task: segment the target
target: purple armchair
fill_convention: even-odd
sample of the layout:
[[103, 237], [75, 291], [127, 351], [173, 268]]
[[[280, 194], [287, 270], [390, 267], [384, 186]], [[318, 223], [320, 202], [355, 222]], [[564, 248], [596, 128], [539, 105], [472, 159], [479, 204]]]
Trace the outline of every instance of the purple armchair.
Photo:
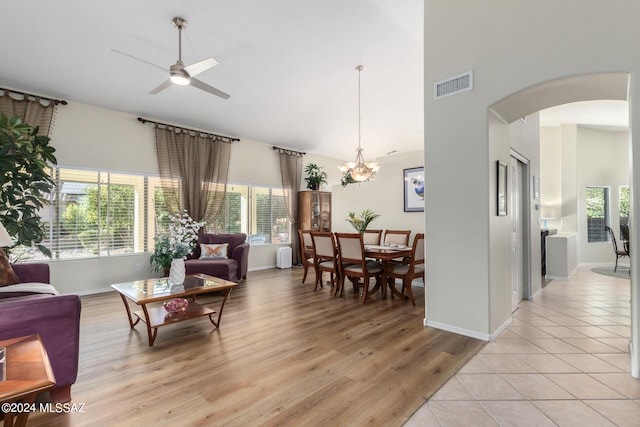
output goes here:
[[[0, 340], [35, 334], [40, 334], [43, 343], [48, 355], [56, 381], [56, 385], [50, 392], [51, 397], [54, 402], [67, 402], [71, 400], [71, 385], [75, 383], [77, 377], [79, 354], [79, 331], [81, 304], [79, 296], [74, 294], [57, 295], [3, 292], [0, 296]], [[13, 269], [23, 283], [32, 282], [49, 283], [49, 265], [43, 263], [15, 264]]]
[[[246, 279], [248, 267], [249, 244], [245, 242], [247, 237], [246, 233], [224, 234], [205, 234], [200, 235], [198, 239], [198, 244], [192, 255], [189, 256], [185, 262], [185, 270], [186, 274], [194, 274], [201, 273], [235, 282]], [[223, 244], [228, 242], [227, 253], [227, 258], [211, 258], [201, 259], [201, 249], [200, 244]]]

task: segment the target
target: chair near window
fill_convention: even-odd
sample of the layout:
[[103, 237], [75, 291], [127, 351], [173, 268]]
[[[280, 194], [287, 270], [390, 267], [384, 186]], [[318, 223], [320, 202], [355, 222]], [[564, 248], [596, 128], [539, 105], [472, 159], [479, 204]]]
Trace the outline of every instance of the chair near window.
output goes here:
[[381, 241], [382, 234], [383, 230], [371, 230], [367, 229], [366, 231], [365, 229], [363, 236], [363, 240], [365, 245], [380, 245]]
[[620, 249], [618, 248], [615, 236], [613, 231], [610, 226], [605, 226], [605, 230], [609, 233], [610, 239], [611, 240], [616, 258], [614, 270], [615, 273], [617, 270], [618, 262], [619, 258], [626, 256], [629, 257], [629, 253], [627, 249], [626, 248]]
[[335, 233], [338, 246], [338, 250], [341, 272], [339, 295], [342, 297], [345, 279], [348, 277], [352, 282], [357, 293], [360, 285], [359, 281], [362, 279], [363, 283], [362, 302], [366, 303], [369, 293], [369, 283], [371, 278], [376, 278], [376, 286], [380, 286], [383, 269], [379, 263], [367, 262], [365, 255], [364, 242], [362, 234], [358, 233]]
[[624, 249], [628, 252], [626, 253], [630, 253], [629, 244], [629, 239], [630, 241], [629, 234], [629, 226], [626, 224], [621, 224], [620, 227], [620, 233], [621, 239], [623, 243]]
[[303, 230], [299, 229], [298, 231], [300, 243], [301, 261], [304, 270], [303, 273], [302, 283], [304, 284], [307, 276], [309, 266], [314, 266], [314, 252], [312, 239], [310, 230]]
[[[423, 283], [425, 279], [424, 260], [424, 233], [417, 233], [414, 239], [412, 247], [412, 254], [409, 260], [408, 264], [391, 264], [391, 269], [386, 272], [389, 279], [388, 286], [395, 286], [395, 279], [400, 279], [403, 281], [402, 294], [406, 291], [412, 305], [415, 305], [415, 301], [412, 290], [412, 281], [417, 278], [422, 278]], [[391, 294], [393, 297], [393, 292]]]
[[311, 235], [314, 253], [314, 267], [316, 276], [315, 281], [314, 291], [316, 291], [319, 285], [323, 288], [322, 278], [322, 274], [326, 272], [330, 273], [331, 285], [335, 287], [334, 293], [337, 294], [337, 290], [340, 284], [340, 268], [338, 262], [338, 256], [336, 248], [336, 242], [333, 233], [329, 232], [318, 232], [312, 231]]

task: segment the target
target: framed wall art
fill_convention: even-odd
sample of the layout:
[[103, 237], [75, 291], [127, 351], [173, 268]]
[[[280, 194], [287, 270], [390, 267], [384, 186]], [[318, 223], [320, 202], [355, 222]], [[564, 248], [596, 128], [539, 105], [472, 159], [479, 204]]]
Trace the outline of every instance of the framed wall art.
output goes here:
[[403, 169], [403, 174], [404, 178], [403, 182], [404, 186], [404, 212], [424, 212], [424, 167], [417, 167], [415, 168]]
[[497, 166], [497, 171], [496, 175], [497, 181], [497, 216], [507, 216], [507, 164], [499, 160], [496, 162]]

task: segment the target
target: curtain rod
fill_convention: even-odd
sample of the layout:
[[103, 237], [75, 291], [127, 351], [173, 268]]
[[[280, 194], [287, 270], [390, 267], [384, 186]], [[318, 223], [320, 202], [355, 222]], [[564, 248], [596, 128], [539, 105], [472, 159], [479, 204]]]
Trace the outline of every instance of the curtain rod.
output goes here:
[[23, 95], [26, 97], [28, 96], [38, 98], [44, 99], [53, 102], [55, 106], [56, 105], [60, 104], [64, 105], [68, 104], [66, 100], [62, 100], [56, 99], [41, 95], [29, 93], [19, 90], [12, 89], [8, 88], [0, 87], [0, 90], [11, 92]]
[[273, 150], [277, 150], [283, 153], [292, 155], [290, 154], [301, 156], [306, 155], [306, 152], [302, 152], [294, 150], [273, 146]]
[[161, 125], [190, 132], [196, 132], [207, 135], [225, 139], [229, 141], [229, 142], [233, 142], [240, 141], [240, 139], [212, 133], [195, 129], [191, 129], [180, 126], [175, 125], [151, 120], [140, 117], [138, 117], [137, 120], [142, 123], [152, 123], [157, 125]]

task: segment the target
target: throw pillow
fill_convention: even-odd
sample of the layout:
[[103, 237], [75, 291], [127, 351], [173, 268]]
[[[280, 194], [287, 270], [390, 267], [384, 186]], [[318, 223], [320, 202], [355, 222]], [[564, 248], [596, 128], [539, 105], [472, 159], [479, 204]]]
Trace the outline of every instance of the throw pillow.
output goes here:
[[201, 250], [201, 254], [200, 259], [227, 259], [228, 257], [227, 253], [228, 249], [228, 242], [223, 244], [200, 244]]
[[4, 250], [0, 249], [0, 286], [6, 286], [15, 284], [20, 282], [20, 279], [12, 268], [6, 255]]

